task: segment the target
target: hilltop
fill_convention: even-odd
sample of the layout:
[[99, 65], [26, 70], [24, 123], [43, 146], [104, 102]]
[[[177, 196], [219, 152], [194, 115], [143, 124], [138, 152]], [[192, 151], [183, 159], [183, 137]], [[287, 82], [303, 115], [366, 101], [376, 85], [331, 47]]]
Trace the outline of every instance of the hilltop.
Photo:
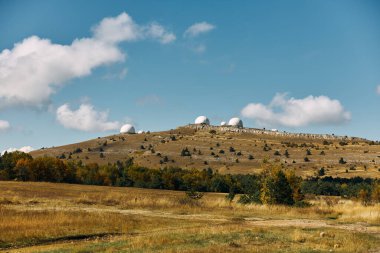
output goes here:
[[259, 172], [264, 159], [269, 161], [282, 163], [285, 168], [294, 168], [297, 174], [303, 177], [316, 175], [320, 169], [324, 167], [324, 174], [328, 176], [351, 177], [358, 176], [376, 178], [380, 177], [380, 171], [378, 165], [380, 161], [380, 147], [378, 143], [361, 138], [342, 136], [307, 134], [296, 134], [258, 129], [196, 125], [187, 125], [169, 131], [153, 132], [138, 134], [117, 134], [68, 145], [37, 150], [30, 153], [33, 157], [44, 156], [53, 156], [64, 160], [81, 161], [85, 163], [95, 162], [101, 164], [114, 163], [118, 161], [123, 161], [132, 157], [137, 165], [153, 168], [174, 167], [203, 169], [209, 167], [222, 173], [245, 174]]

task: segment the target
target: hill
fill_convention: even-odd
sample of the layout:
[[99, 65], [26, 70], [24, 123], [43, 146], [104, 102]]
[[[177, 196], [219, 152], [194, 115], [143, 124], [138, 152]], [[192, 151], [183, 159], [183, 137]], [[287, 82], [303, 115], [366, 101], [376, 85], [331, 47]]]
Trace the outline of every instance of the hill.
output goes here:
[[103, 137], [82, 142], [58, 147], [46, 148], [31, 152], [32, 157], [45, 156], [53, 156], [66, 160], [81, 161], [85, 163], [95, 162], [101, 164], [114, 163], [118, 161], [124, 161], [131, 157], [137, 165], [153, 168], [174, 167], [203, 169], [209, 167], [222, 173], [243, 174], [260, 172], [263, 159], [282, 163], [285, 168], [294, 168], [297, 174], [304, 177], [316, 175], [320, 169], [324, 167], [324, 173], [329, 176], [350, 177], [358, 176], [376, 178], [380, 177], [380, 171], [378, 165], [380, 161], [380, 147], [379, 143], [356, 137], [343, 137], [331, 135], [299, 134], [294, 134], [258, 129], [242, 129], [230, 127], [205, 126], [201, 125], [189, 125], [167, 131], [138, 134], [119, 134]]

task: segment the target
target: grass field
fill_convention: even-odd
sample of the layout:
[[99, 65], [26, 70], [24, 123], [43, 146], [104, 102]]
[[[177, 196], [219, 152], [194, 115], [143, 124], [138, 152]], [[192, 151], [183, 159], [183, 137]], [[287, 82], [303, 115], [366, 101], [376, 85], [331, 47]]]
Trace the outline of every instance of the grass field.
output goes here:
[[[305, 177], [314, 175], [323, 166], [328, 176], [351, 177], [358, 176], [375, 178], [380, 176], [380, 145], [373, 145], [368, 141], [359, 139], [342, 144], [338, 139], [325, 144], [322, 139], [315, 139], [300, 137], [289, 137], [273, 136], [265, 134], [237, 133], [218, 131], [213, 134], [206, 130], [198, 130], [182, 127], [175, 130], [145, 134], [127, 135], [129, 134], [107, 136], [79, 143], [57, 147], [41, 149], [31, 153], [34, 157], [46, 155], [60, 157], [65, 160], [80, 160], [85, 163], [94, 162], [101, 164], [113, 163], [117, 161], [124, 161], [129, 157], [133, 157], [135, 162], [139, 165], [151, 168], [174, 167], [203, 169], [210, 167], [222, 173], [243, 174], [259, 172], [263, 159], [281, 162], [286, 168], [294, 168], [298, 175]], [[181, 156], [181, 150], [187, 147], [192, 156]], [[341, 157], [346, 163], [338, 163]], [[236, 151], [230, 152], [230, 146]], [[285, 155], [287, 149], [289, 156]], [[166, 156], [168, 161], [163, 161]], [[75, 152], [79, 148], [81, 152]], [[305, 156], [309, 161], [305, 162]], [[308, 155], [307, 150], [311, 151]]]
[[224, 194], [208, 193], [200, 200], [189, 199], [185, 193], [173, 191], [62, 184], [25, 182], [0, 182], [0, 249], [7, 252], [227, 252], [380, 252], [380, 205], [366, 207], [354, 201], [337, 198], [310, 198], [313, 206], [305, 208], [278, 206], [244, 205], [227, 201]]

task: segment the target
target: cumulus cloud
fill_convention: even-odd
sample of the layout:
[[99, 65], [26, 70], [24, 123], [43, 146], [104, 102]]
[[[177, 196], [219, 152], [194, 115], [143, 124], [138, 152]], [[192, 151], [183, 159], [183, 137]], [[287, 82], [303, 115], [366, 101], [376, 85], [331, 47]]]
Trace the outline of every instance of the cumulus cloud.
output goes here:
[[215, 29], [215, 26], [209, 23], [205, 22], [199, 22], [201, 23], [196, 23], [192, 25], [185, 31], [183, 36], [186, 37], [191, 38], [196, 37], [201, 34], [204, 33], [210, 32], [211, 30]]
[[28, 153], [34, 150], [34, 148], [30, 146], [23, 146], [25, 147], [17, 148], [9, 148], [5, 150], [4, 149], [1, 153], [2, 156], [5, 152], [9, 153], [11, 152], [20, 151], [26, 153]]
[[4, 120], [0, 120], [0, 132], [9, 130], [10, 128], [10, 124], [9, 122]]
[[126, 57], [119, 47], [119, 43], [129, 41], [134, 41], [144, 39], [153, 39], [165, 44], [175, 40], [175, 35], [168, 31], [163, 27], [156, 23], [145, 25], [140, 25], [134, 22], [130, 16], [125, 12], [116, 17], [110, 17], [104, 19], [97, 25], [92, 28], [93, 36], [89, 38], [85, 38], [75, 39], [71, 44], [65, 45], [53, 43], [52, 41], [34, 36], [29, 37], [20, 42], [16, 43], [12, 49], [4, 49], [0, 54], [0, 108], [8, 106], [29, 106], [40, 107], [44, 105], [57, 90], [61, 86], [69, 80], [89, 75], [94, 68], [108, 64], [124, 61]]
[[264, 105], [260, 103], [251, 103], [244, 107], [241, 112], [242, 116], [255, 120], [260, 126], [274, 126], [299, 127], [311, 125], [340, 124], [348, 121], [352, 118], [350, 112], [346, 111], [338, 100], [331, 99], [326, 96], [317, 96], [319, 97], [309, 96], [302, 99], [289, 98], [284, 94], [276, 94], [269, 105]]
[[169, 32], [165, 30], [165, 28], [160, 25], [156, 23], [152, 23], [146, 28], [145, 29], [145, 34], [147, 34], [147, 36], [157, 40], [161, 42], [159, 43], [165, 44], [173, 42], [176, 38], [176, 36], [172, 33]]
[[106, 131], [119, 129], [120, 125], [119, 121], [108, 121], [108, 111], [103, 111], [99, 112], [94, 109], [94, 106], [88, 103], [84, 103], [76, 110], [72, 110], [68, 104], [65, 104], [59, 107], [56, 112], [56, 120], [66, 128], [79, 130], [89, 132]]

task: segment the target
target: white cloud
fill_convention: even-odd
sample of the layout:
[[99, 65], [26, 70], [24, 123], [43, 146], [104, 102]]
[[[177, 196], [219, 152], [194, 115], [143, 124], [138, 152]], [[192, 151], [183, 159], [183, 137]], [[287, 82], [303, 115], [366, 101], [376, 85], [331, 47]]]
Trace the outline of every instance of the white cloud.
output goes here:
[[348, 121], [352, 118], [350, 112], [346, 111], [338, 100], [329, 99], [331, 98], [324, 96], [313, 97], [315, 96], [309, 96], [302, 99], [288, 98], [287, 99], [286, 94], [276, 94], [269, 105], [264, 105], [260, 103], [251, 103], [244, 107], [241, 112], [242, 116], [255, 120], [260, 126], [274, 126], [297, 127], [312, 125], [337, 124], [343, 123]]
[[63, 125], [66, 128], [73, 129], [90, 132], [103, 131], [115, 130], [119, 129], [120, 125], [119, 121], [108, 121], [108, 111], [99, 112], [95, 110], [91, 104], [86, 103], [81, 105], [77, 110], [72, 110], [68, 104], [65, 104], [59, 107], [56, 112], [56, 117], [59, 123]]
[[191, 37], [189, 38], [195, 37], [203, 33], [206, 33], [216, 28], [215, 27], [215, 26], [209, 23], [205, 22], [199, 22], [201, 23], [196, 23], [192, 25], [185, 31], [183, 36], [186, 37]]
[[17, 148], [9, 148], [5, 150], [4, 149], [1, 153], [2, 156], [6, 151], [8, 153], [17, 151], [21, 151], [25, 153], [28, 153], [34, 150], [34, 148], [30, 146], [23, 146], [25, 147]]
[[165, 30], [165, 28], [160, 25], [156, 23], [151, 23], [145, 30], [147, 35], [152, 38], [157, 40], [161, 42], [159, 43], [165, 44], [173, 42], [176, 38], [176, 36], [172, 33], [169, 32]]
[[10, 124], [9, 122], [4, 120], [0, 120], [0, 132], [9, 130], [10, 128]]
[[378, 85], [376, 90], [378, 95], [380, 95], [380, 85]]
[[36, 36], [29, 37], [20, 42], [15, 44], [11, 50], [5, 48], [0, 54], [0, 108], [8, 106], [29, 106], [42, 107], [58, 89], [62, 85], [69, 80], [89, 75], [94, 68], [108, 64], [124, 61], [125, 55], [118, 46], [119, 43], [125, 41], [135, 41], [141, 39], [153, 39], [165, 44], [175, 40], [175, 35], [167, 31], [161, 26], [155, 23], [143, 26], [135, 23], [127, 13], [123, 13], [116, 17], [111, 17], [103, 19], [99, 24], [92, 29], [93, 33], [93, 37], [87, 38], [75, 39], [71, 44], [67, 45], [56, 44], [47, 39], [43, 39]]
[[172, 42], [176, 39], [176, 36], [172, 33], [168, 31], [162, 26], [156, 22], [146, 25], [140, 25], [135, 23], [127, 13], [123, 13], [116, 17], [111, 17], [105, 18], [96, 26], [92, 29], [94, 33], [94, 38], [97, 40], [102, 41], [113, 44], [115, 43], [119, 43], [123, 41], [133, 41], [150, 38], [158, 41], [163, 44], [166, 44]]

